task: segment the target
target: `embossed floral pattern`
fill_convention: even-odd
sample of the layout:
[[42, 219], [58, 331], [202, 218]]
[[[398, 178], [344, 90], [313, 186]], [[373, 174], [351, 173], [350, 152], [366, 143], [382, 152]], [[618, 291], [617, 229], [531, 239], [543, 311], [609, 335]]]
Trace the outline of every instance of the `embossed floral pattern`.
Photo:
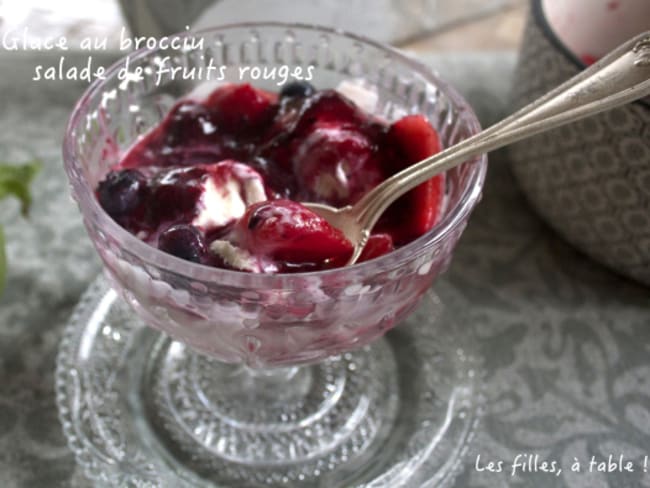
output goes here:
[[[650, 285], [650, 98], [646, 98], [542, 134], [512, 146], [513, 170], [526, 195], [540, 215], [569, 241], [597, 260], [626, 275]], [[544, 20], [539, 0], [535, 0], [525, 33], [513, 87], [514, 106], [520, 107], [545, 93], [580, 71], [580, 67], [570, 55], [557, 46]]]

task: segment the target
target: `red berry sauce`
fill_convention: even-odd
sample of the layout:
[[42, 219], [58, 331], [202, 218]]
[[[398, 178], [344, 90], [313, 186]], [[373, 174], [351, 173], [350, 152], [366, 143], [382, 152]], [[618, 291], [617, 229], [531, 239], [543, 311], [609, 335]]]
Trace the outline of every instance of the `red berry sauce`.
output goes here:
[[[181, 100], [158, 126], [137, 142], [99, 184], [95, 192], [101, 205], [120, 225], [149, 244], [186, 260], [222, 268], [265, 273], [314, 271], [343, 266], [353, 251], [351, 243], [336, 229], [298, 202], [309, 201], [341, 206], [354, 203], [388, 176], [440, 150], [439, 136], [424, 117], [411, 114], [390, 125], [367, 113], [334, 89], [317, 91], [304, 81], [286, 85], [278, 95], [243, 84], [220, 85], [205, 100]], [[441, 215], [445, 189], [444, 175], [439, 175], [415, 188], [392, 205], [379, 222], [360, 260], [364, 261], [386, 254], [429, 231]]]

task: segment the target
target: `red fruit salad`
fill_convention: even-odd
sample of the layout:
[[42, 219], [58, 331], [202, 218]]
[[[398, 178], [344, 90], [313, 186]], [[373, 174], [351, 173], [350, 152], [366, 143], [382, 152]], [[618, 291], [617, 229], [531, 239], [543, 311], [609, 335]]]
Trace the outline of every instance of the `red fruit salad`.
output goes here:
[[[243, 84], [220, 85], [202, 100], [185, 99], [177, 102], [162, 122], [136, 143], [95, 188], [102, 208], [121, 226], [149, 244], [185, 260], [221, 268], [262, 273], [317, 271], [344, 266], [352, 252], [352, 246], [342, 233], [298, 202], [321, 202], [336, 206], [353, 204], [384, 179], [441, 149], [437, 132], [422, 115], [408, 115], [390, 124], [365, 111], [337, 90], [318, 90], [304, 81], [286, 84], [278, 95]], [[382, 215], [361, 257], [361, 261], [376, 258], [406, 244], [430, 230], [442, 214], [445, 188], [444, 175], [437, 175], [400, 198]]]

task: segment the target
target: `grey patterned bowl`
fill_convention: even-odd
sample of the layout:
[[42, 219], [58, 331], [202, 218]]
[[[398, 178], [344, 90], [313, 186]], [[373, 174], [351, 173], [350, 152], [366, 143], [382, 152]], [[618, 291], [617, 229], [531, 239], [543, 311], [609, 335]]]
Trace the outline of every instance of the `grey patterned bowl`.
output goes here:
[[[511, 147], [512, 170], [518, 182], [536, 211], [567, 240], [593, 258], [624, 275], [650, 285], [650, 102], [647, 98], [534, 137]], [[584, 67], [580, 60], [564, 47], [549, 27], [543, 14], [540, 0], [534, 0], [525, 31], [513, 85], [512, 96], [513, 109], [521, 107], [577, 73]]]

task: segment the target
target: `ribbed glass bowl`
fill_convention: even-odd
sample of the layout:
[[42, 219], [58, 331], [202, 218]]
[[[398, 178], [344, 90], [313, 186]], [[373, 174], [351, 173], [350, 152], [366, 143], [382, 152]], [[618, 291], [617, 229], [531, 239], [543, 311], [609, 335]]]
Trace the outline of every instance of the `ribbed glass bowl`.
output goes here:
[[[113, 288], [146, 324], [176, 340], [154, 347], [143, 341], [140, 354], [151, 357], [150, 372], [151, 400], [144, 401], [174, 442], [188, 432], [195, 449], [206, 449], [214, 456], [245, 467], [246, 475], [228, 476], [249, 486], [264, 486], [286, 478], [294, 465], [307, 466], [356, 438], [360, 450], [331, 463], [331, 471], [369, 454], [379, 432], [391, 431], [399, 387], [388, 379], [395, 357], [386, 345], [373, 346], [375, 355], [362, 348], [379, 338], [413, 311], [436, 278], [449, 264], [452, 252], [481, 193], [486, 166], [484, 156], [447, 172], [445, 212], [437, 226], [419, 239], [386, 256], [346, 268], [310, 273], [262, 275], [206, 267], [176, 258], [147, 245], [116, 224], [100, 207], [93, 192], [98, 182], [134, 142], [160, 121], [178, 99], [201, 87], [205, 80], [171, 79], [169, 69], [159, 77], [158, 67], [205, 68], [211, 59], [215, 66], [225, 66], [226, 82], [250, 82], [267, 90], [279, 91], [277, 80], [240, 79], [239, 66], [311, 68], [316, 88], [335, 88], [343, 79], [377, 90], [376, 115], [390, 121], [409, 113], [423, 113], [437, 129], [446, 147], [479, 131], [479, 125], [471, 108], [455, 91], [426, 68], [391, 48], [351, 35], [309, 26], [273, 24], [249, 24], [218, 27], [192, 35], [203, 40], [203, 49], [137, 52], [128, 58], [129, 72], [141, 71], [140, 81], [123, 76], [126, 59], [108, 69], [106, 79], [92, 85], [80, 100], [71, 117], [64, 141], [64, 161], [74, 198], [78, 203], [86, 228], [104, 264]], [[83, 332], [67, 343], [66, 354], [79, 354], [78, 358], [60, 358], [61, 403], [72, 394], [69, 388], [85, 388], [69, 378], [70, 369], [91, 367], [89, 351], [98, 342], [97, 322], [88, 329], [91, 320], [110, 322], [118, 305], [98, 300], [96, 315], [78, 312], [75, 327]], [[191, 401], [176, 403], [180, 399], [178, 377], [202, 378], [203, 383], [187, 387], [219, 419], [198, 417]], [[347, 398], [355, 403], [346, 407], [349, 423], [322, 420]], [[267, 483], [251, 474], [262, 467], [286, 474]], [[298, 442], [294, 450], [273, 449], [290, 441], [268, 433], [278, 431]], [[367, 359], [352, 367], [342, 353], [354, 350]], [[196, 433], [215, 422], [222, 426], [206, 437]], [[318, 420], [319, 430], [309, 432], [309, 423]], [[367, 405], [361, 414], [355, 409], [356, 401]], [[83, 336], [90, 328], [94, 331], [84, 344]], [[317, 382], [318, 371], [330, 371]], [[227, 413], [216, 411], [228, 403]], [[320, 361], [317, 366], [295, 366]], [[328, 401], [328, 391], [338, 393]]]

